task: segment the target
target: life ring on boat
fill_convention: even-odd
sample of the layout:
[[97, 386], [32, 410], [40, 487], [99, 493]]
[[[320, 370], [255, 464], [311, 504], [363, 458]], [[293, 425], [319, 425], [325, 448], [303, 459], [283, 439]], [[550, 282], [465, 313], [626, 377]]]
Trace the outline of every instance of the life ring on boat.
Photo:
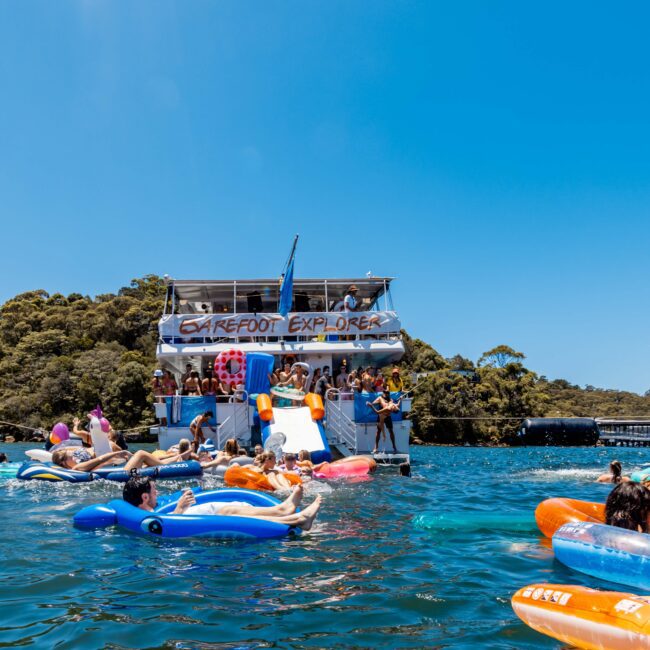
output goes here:
[[566, 498], [552, 498], [542, 501], [535, 510], [535, 519], [540, 530], [546, 537], [551, 538], [558, 529], [565, 524], [580, 522], [605, 523], [605, 504], [590, 502]]
[[[214, 363], [214, 373], [221, 381], [230, 385], [238, 385], [244, 383], [246, 375], [246, 355], [243, 351], [233, 348], [220, 352], [217, 356]], [[236, 364], [237, 369], [233, 372], [233, 363]]]
[[[274, 492], [274, 488], [268, 480], [266, 476], [247, 466], [232, 465], [228, 467], [224, 475], [224, 481], [227, 486], [244, 488], [248, 489]], [[295, 474], [289, 473], [282, 473], [291, 485], [297, 485], [302, 483], [300, 477]]]

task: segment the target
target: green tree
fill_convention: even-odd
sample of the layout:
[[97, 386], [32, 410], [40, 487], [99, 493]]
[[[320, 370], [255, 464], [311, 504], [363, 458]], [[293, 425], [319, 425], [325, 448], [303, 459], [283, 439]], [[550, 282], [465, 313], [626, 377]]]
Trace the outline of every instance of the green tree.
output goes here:
[[501, 368], [514, 361], [517, 361], [525, 359], [525, 354], [516, 351], [507, 345], [500, 345], [482, 354], [478, 362], [478, 366], [495, 366]]

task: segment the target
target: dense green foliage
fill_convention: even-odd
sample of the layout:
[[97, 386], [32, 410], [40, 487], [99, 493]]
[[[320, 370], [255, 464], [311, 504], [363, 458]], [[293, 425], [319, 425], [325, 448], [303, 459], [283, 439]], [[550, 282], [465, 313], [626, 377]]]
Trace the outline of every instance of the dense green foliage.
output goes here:
[[424, 442], [459, 444], [464, 442], [491, 444], [507, 443], [511, 441], [522, 420], [527, 417], [559, 417], [650, 416], [650, 398], [627, 392], [599, 389], [589, 386], [583, 389], [561, 379], [552, 381], [539, 377], [523, 365], [525, 356], [503, 344], [485, 352], [476, 364], [458, 355], [450, 359], [444, 359], [430, 346], [417, 339], [412, 339], [403, 332], [407, 351], [402, 363], [411, 373], [426, 373], [414, 395], [412, 416], [414, 433]]
[[[52, 296], [41, 290], [20, 294], [0, 307], [0, 421], [49, 429], [56, 421], [70, 422], [75, 415], [82, 415], [100, 402], [116, 428], [125, 429], [153, 423], [150, 382], [155, 359], [158, 320], [162, 311], [165, 292], [163, 280], [149, 275], [112, 294], [101, 295], [93, 299], [77, 294]], [[426, 373], [415, 393], [412, 416], [415, 435], [425, 442], [452, 443], [507, 443], [525, 416], [641, 416], [650, 414], [650, 397], [587, 386], [584, 390], [563, 380], [549, 381], [524, 367], [524, 355], [503, 344], [484, 353], [476, 363], [458, 355], [447, 360], [427, 344], [404, 333], [406, 353], [402, 361], [405, 376], [411, 373]], [[0, 431], [20, 437], [25, 431], [0, 423]]]
[[[20, 294], [0, 307], [0, 420], [8, 422], [49, 429], [57, 420], [70, 423], [74, 415], [82, 415], [101, 401], [103, 408], [110, 414], [113, 425], [120, 430], [152, 422], [150, 386], [151, 372], [155, 364], [155, 345], [157, 338], [157, 322], [162, 311], [165, 289], [161, 279], [152, 275], [135, 280], [116, 294], [99, 295], [94, 299], [77, 294], [65, 296], [39, 290]], [[20, 436], [22, 431], [2, 425], [0, 431]]]

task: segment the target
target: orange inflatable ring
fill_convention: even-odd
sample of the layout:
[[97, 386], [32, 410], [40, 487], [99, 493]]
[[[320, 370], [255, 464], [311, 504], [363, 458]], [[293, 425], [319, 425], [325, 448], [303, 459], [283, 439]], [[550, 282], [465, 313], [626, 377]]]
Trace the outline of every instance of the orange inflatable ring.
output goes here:
[[[243, 351], [233, 348], [220, 352], [217, 356], [214, 363], [214, 373], [221, 381], [230, 385], [234, 384], [236, 385], [244, 383], [246, 374], [246, 355]], [[233, 361], [237, 366], [237, 371], [233, 373]]]
[[584, 522], [605, 523], [605, 504], [590, 502], [566, 498], [552, 498], [541, 502], [535, 510], [535, 519], [540, 530], [546, 537], [551, 538], [556, 531], [563, 525], [567, 523]]
[[650, 598], [623, 592], [599, 591], [581, 586], [542, 583], [530, 585], [517, 591], [512, 598], [512, 606], [516, 614], [531, 628], [574, 647], [592, 650], [606, 648], [610, 650], [650, 649]]
[[[256, 471], [248, 466], [233, 465], [228, 467], [224, 475], [224, 481], [227, 486], [272, 492], [275, 488], [270, 483], [265, 475]], [[291, 473], [283, 473], [283, 476], [288, 480], [291, 485], [301, 484], [302, 481], [298, 475]]]

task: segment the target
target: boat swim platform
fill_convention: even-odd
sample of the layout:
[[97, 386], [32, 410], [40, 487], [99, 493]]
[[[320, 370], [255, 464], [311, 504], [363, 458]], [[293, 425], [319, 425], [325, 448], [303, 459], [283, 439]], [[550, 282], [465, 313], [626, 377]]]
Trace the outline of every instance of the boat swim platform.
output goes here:
[[410, 455], [403, 453], [388, 453], [380, 452], [372, 454], [374, 459], [378, 465], [399, 465], [403, 463], [410, 463]]

